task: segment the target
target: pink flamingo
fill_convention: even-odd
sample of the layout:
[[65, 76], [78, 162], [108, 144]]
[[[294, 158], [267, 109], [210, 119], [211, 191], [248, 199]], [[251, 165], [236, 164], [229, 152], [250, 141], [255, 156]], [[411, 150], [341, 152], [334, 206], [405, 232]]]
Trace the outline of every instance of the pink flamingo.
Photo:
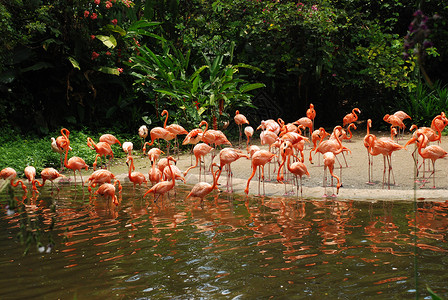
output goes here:
[[213, 162], [212, 167], [213, 184], [210, 184], [206, 182], [200, 182], [194, 185], [190, 192], [187, 196], [186, 199], [190, 198], [191, 197], [196, 197], [200, 198], [201, 203], [207, 195], [211, 193], [214, 189], [217, 189], [217, 174], [220, 170], [219, 168], [214, 173], [213, 170], [213, 166], [217, 166], [217, 164]]
[[49, 180], [52, 184], [52, 188], [54, 184], [59, 192], [60, 188], [54, 183], [54, 180], [60, 177], [65, 177], [65, 176], [59, 173], [56, 169], [52, 168], [44, 168], [41, 172], [42, 183], [41, 183], [37, 180], [36, 179], [33, 183], [33, 190], [36, 191], [37, 191], [37, 189], [36, 185], [40, 187], [44, 186], [47, 180]]
[[360, 114], [361, 112], [358, 108], [354, 108], [351, 113], [347, 114], [343, 119], [343, 125], [344, 127], [349, 124], [352, 123], [356, 122], [358, 119], [358, 115], [356, 113]]
[[233, 192], [232, 177], [233, 175], [231, 171], [231, 163], [232, 163], [239, 159], [243, 157], [249, 159], [248, 155], [244, 154], [239, 150], [232, 148], [225, 148], [220, 151], [219, 155], [220, 161], [220, 170], [218, 176], [218, 180], [220, 176], [223, 168], [225, 165], [227, 168], [227, 176], [226, 191], [229, 192], [229, 188], [230, 188], [230, 192]]
[[247, 141], [246, 146], [249, 147], [250, 141], [250, 140], [252, 137], [254, 133], [254, 131], [253, 127], [249, 126], [246, 126], [244, 130], [244, 132], [247, 138]]
[[101, 136], [100, 135], [99, 141], [101, 142], [105, 142], [111, 145], [117, 143], [121, 146], [120, 147], [122, 146], [120, 142], [114, 135], [110, 134], [105, 134]]
[[108, 170], [102, 169], [93, 172], [89, 177], [87, 181], [88, 183], [88, 191], [91, 192], [93, 186], [93, 188], [104, 183], [111, 183], [113, 179], [114, 180], [114, 184], [118, 182], [119, 192], [123, 191], [122, 190], [122, 186], [120, 182], [115, 176], [113, 173]]
[[[109, 156], [109, 165], [111, 160], [114, 156], [110, 144], [106, 142], [101, 142], [95, 143], [92, 138], [88, 137], [87, 140], [87, 146], [91, 149], [96, 151], [97, 155], [96, 154], [95, 160], [93, 164], [93, 169], [96, 170], [97, 163], [97, 159], [100, 158], [100, 161], [103, 155], [106, 161], [106, 156]], [[108, 164], [106, 163], [106, 169], [108, 169]]]
[[[340, 187], [341, 187], [340, 178], [333, 173], [335, 161], [335, 154], [332, 152], [327, 152], [323, 154], [324, 166], [324, 182], [325, 192], [324, 197], [327, 197], [326, 193], [326, 189], [327, 183], [326, 185], [327, 179], [327, 167], [329, 171], [331, 176], [337, 179], [337, 195]], [[334, 194], [331, 196], [335, 196]]]
[[[448, 153], [438, 145], [433, 145], [423, 148], [423, 143], [418, 143], [418, 152], [423, 159], [429, 159], [432, 161], [433, 167], [432, 173], [429, 175], [428, 180], [432, 175], [433, 177], [433, 188], [436, 188], [435, 183], [435, 163], [437, 159], [440, 159], [448, 156]], [[422, 133], [417, 133], [418, 137], [422, 136], [423, 140], [428, 138]], [[425, 184], [424, 182], [423, 184], [420, 188], [424, 186]]]
[[[186, 176], [190, 170], [196, 167], [198, 167], [197, 166], [199, 162], [199, 181], [201, 180], [201, 176], [202, 164], [201, 158], [203, 158], [209, 153], [214, 150], [214, 148], [204, 143], [198, 143], [193, 149], [194, 156], [196, 157], [196, 162], [194, 166], [190, 166], [184, 173], [184, 176]], [[205, 176], [205, 166], [204, 167], [204, 178]], [[205, 161], [204, 164], [205, 165]]]
[[[301, 197], [303, 196], [302, 177], [306, 175], [310, 178], [310, 175], [305, 164], [303, 162], [299, 161], [291, 163], [291, 156], [293, 156], [293, 145], [290, 141], [285, 141], [281, 147], [282, 164], [280, 170], [285, 163], [286, 160], [286, 166], [290, 173], [294, 175], [295, 179], [295, 184], [297, 188], [296, 191], [297, 197], [298, 195], [299, 187], [299, 183], [296, 177], [299, 177], [300, 181], [300, 189]], [[279, 181], [283, 183], [283, 173], [280, 177], [278, 176]]]
[[311, 103], [307, 111], [306, 112], [306, 116], [310, 119], [311, 119], [313, 124], [312, 129], [313, 132], [314, 130], [314, 120], [316, 116], [316, 112], [314, 108], [314, 105], [312, 104]]
[[239, 131], [239, 148], [241, 147], [242, 133], [242, 125], [245, 124], [249, 124], [249, 122], [246, 117], [242, 114], [239, 113], [239, 110], [236, 110], [234, 118], [235, 123], [238, 125]]
[[175, 177], [173, 172], [171, 168], [170, 161], [175, 162], [177, 161], [171, 156], [170, 155], [167, 159], [167, 164], [171, 174], [171, 180], [169, 181], [162, 181], [156, 184], [149, 189], [143, 196], [144, 197], [150, 193], [154, 193], [154, 202], [156, 202], [159, 197], [162, 196], [174, 188], [175, 184]]
[[0, 179], [9, 180], [10, 180], [10, 184], [12, 187], [16, 187], [20, 184], [25, 194], [27, 193], [27, 189], [26, 186], [23, 181], [19, 179], [15, 182], [14, 181], [14, 180], [17, 176], [17, 172], [12, 168], [10, 167], [9, 167], [2, 169], [0, 172]]
[[[64, 131], [64, 135], [66, 138], [67, 142], [67, 146], [65, 149], [66, 151], [64, 161], [64, 166], [68, 169], [72, 170], [74, 174], [75, 184], [76, 186], [76, 170], [78, 170], [80, 175], [82, 185], [84, 188], [84, 182], [82, 178], [81, 169], [83, 169], [88, 170], [88, 166], [82, 158], [76, 156], [72, 157], [67, 161], [68, 155], [68, 151], [70, 147], [70, 141], [67, 134], [67, 136], [66, 136]], [[69, 134], [71, 133], [67, 130], [65, 131]]]
[[133, 183], [135, 190], [136, 184], [139, 184], [140, 187], [143, 182], [147, 188], [147, 180], [145, 176], [141, 172], [135, 171], [134, 161], [133, 157], [129, 155], [127, 158], [126, 163], [127, 164], [129, 168], [128, 172], [128, 176], [129, 180]]
[[383, 172], [383, 188], [385, 183], [386, 163], [386, 159], [389, 167], [388, 170], [388, 189], [390, 189], [390, 177], [392, 173], [393, 181], [395, 186], [395, 181], [391, 161], [391, 156], [394, 151], [400, 150], [404, 148], [404, 147], [395, 142], [389, 138], [382, 138], [378, 139], [377, 137], [371, 134], [367, 137], [367, 142], [369, 145], [369, 150], [370, 154], [374, 156], [381, 154], [383, 155], [383, 161], [384, 165]]
[[116, 190], [115, 186], [109, 183], [103, 183], [98, 189], [99, 190], [95, 191], [95, 194], [98, 194], [104, 197], [109, 197], [112, 202], [115, 206], [119, 206], [119, 202], [116, 195], [115, 194]]
[[[166, 116], [163, 128], [167, 130], [171, 133], [175, 135], [175, 148], [177, 152], [178, 156], [179, 154], [179, 146], [177, 136], [183, 134], [187, 135], [189, 133], [180, 125], [176, 124], [172, 124], [168, 126], [167, 125], [166, 126], [169, 115], [169, 114], [167, 110], [163, 110], [161, 115], [164, 116], [166, 113]], [[169, 151], [168, 154], [169, 156]]]
[[249, 191], [249, 185], [252, 178], [253, 178], [258, 167], [259, 172], [258, 185], [258, 195], [260, 195], [260, 176], [263, 181], [263, 194], [265, 194], [264, 179], [264, 166], [272, 160], [275, 156], [275, 154], [265, 150], [261, 150], [254, 152], [251, 158], [252, 172], [247, 182], [247, 185], [245, 190], [244, 191], [247, 195]]

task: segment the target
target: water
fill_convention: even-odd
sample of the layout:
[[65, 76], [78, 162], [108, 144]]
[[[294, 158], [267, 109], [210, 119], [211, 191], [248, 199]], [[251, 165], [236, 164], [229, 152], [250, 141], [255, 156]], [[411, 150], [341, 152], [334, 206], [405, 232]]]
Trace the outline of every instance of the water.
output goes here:
[[[9, 196], [4, 190], [0, 196], [2, 202], [0, 244], [1, 261], [0, 298], [92, 299], [118, 298], [123, 299], [265, 299], [272, 297], [278, 299], [327, 298], [353, 299], [357, 297], [385, 299], [396, 298], [415, 298], [417, 293], [423, 298], [428, 298], [427, 285], [441, 297], [448, 297], [448, 261], [447, 250], [448, 202], [418, 202], [417, 223], [414, 214], [414, 202], [367, 202], [344, 200], [298, 200], [294, 198], [245, 197], [223, 193], [210, 195], [202, 205], [196, 199], [184, 200], [189, 187], [176, 187], [177, 194], [156, 204], [151, 203], [152, 195], [142, 200], [143, 188], [133, 191], [132, 185], [125, 185], [119, 209], [106, 205], [104, 198], [90, 198], [88, 192], [69, 186], [62, 187], [60, 192], [51, 194], [49, 190], [44, 190], [35, 201], [25, 200], [25, 205], [8, 212], [7, 207]], [[23, 200], [19, 196], [12, 199], [18, 204]]]

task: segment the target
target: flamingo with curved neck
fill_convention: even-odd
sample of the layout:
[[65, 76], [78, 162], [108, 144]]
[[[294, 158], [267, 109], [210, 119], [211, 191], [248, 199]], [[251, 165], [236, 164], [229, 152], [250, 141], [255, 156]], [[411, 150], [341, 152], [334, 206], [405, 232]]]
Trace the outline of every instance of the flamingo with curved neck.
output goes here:
[[217, 173], [220, 171], [220, 167], [215, 163], [213, 163], [212, 165], [212, 169], [213, 171], [213, 166], [217, 166], [218, 168], [216, 171], [212, 172], [213, 178], [213, 184], [210, 184], [206, 182], [200, 182], [196, 184], [195, 185], [187, 196], [186, 199], [190, 198], [191, 197], [196, 197], [200, 198], [201, 202], [203, 201], [205, 197], [209, 194], [215, 189], [217, 189], [217, 185], [218, 179]]
[[147, 191], [143, 196], [144, 197], [150, 193], [154, 193], [154, 202], [156, 202], [159, 197], [162, 196], [174, 188], [175, 184], [175, 175], [173, 171], [169, 162], [171, 161], [176, 162], [176, 160], [171, 156], [167, 157], [167, 161], [172, 180], [168, 181], [163, 181], [156, 184]]
[[[82, 158], [76, 156], [72, 157], [67, 161], [68, 155], [68, 151], [70, 147], [70, 143], [69, 136], [70, 132], [67, 129], [63, 128], [67, 131], [63, 133], [63, 136], [66, 138], [67, 144], [64, 161], [64, 166], [69, 169], [73, 170], [75, 182], [75, 186], [76, 184], [76, 170], [78, 170], [81, 178], [82, 185], [84, 188], [84, 182], [82, 178], [81, 169], [83, 169], [88, 170], [88, 166]], [[61, 132], [62, 133], [62, 129]]]

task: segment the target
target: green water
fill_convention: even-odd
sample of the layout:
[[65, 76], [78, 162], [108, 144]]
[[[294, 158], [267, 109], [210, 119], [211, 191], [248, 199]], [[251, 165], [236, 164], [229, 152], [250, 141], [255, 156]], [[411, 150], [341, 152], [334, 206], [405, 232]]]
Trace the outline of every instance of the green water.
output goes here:
[[[176, 192], [156, 204], [152, 203], [152, 196], [142, 198], [145, 188], [134, 190], [131, 185], [124, 185], [121, 204], [117, 208], [106, 205], [104, 198], [91, 198], [88, 192], [72, 186], [63, 186], [59, 193], [43, 190], [36, 200], [22, 199], [16, 189], [16, 197], [11, 198], [5, 190], [0, 196], [2, 207], [0, 214], [0, 252], [1, 258], [0, 299], [7, 299], [266, 299], [271, 297], [275, 299], [352, 299], [358, 297], [380, 299], [428, 298], [427, 286], [444, 298], [448, 297], [448, 261], [447, 250], [448, 202], [419, 202], [416, 221], [412, 202], [357, 202], [346, 200], [298, 200], [294, 198], [244, 197], [224, 193], [210, 195], [202, 205], [196, 199], [184, 200], [189, 187], [176, 187]], [[19, 204], [14, 211], [7, 210], [7, 202]], [[43, 247], [38, 251], [35, 241], [40, 241]]]

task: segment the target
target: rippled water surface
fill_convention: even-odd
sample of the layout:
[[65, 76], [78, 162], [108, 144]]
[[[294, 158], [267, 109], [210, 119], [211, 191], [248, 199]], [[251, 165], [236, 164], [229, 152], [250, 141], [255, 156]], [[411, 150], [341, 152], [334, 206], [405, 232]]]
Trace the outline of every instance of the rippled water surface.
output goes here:
[[[2, 209], [0, 216], [0, 251], [1, 257], [0, 298], [95, 299], [117, 298], [130, 299], [157, 298], [178, 299], [203, 298], [207, 299], [304, 298], [330, 298], [352, 299], [356, 297], [389, 298], [415, 298], [417, 291], [423, 299], [428, 296], [426, 285], [442, 297], [448, 297], [448, 261], [447, 250], [448, 202], [419, 202], [416, 217], [413, 202], [357, 202], [346, 200], [298, 200], [294, 198], [247, 198], [224, 193], [211, 195], [201, 205], [197, 199], [184, 200], [189, 187], [176, 187], [176, 192], [156, 204], [152, 203], [152, 196], [142, 198], [145, 188], [135, 190], [129, 185], [124, 186], [121, 203], [117, 208], [107, 204], [102, 197], [92, 198], [88, 192], [72, 186], [62, 187], [59, 193], [44, 190], [36, 200], [25, 199], [9, 196], [6, 190], [1, 193]], [[12, 211], [7, 203], [18, 206]], [[38, 250], [35, 242], [40, 242], [42, 247]]]

